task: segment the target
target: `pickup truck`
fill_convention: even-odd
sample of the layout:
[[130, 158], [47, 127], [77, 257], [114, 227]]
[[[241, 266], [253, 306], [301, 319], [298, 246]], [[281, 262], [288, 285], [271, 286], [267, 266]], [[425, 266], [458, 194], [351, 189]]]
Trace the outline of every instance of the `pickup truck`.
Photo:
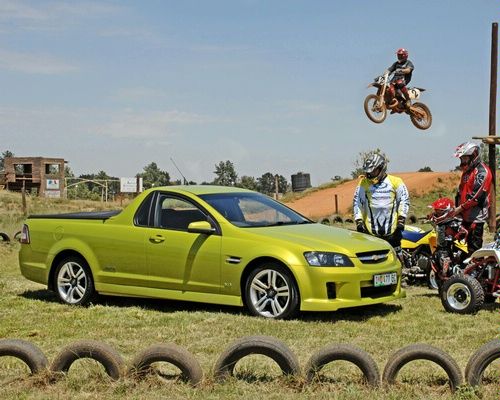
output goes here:
[[395, 252], [387, 242], [365, 234], [315, 223], [270, 197], [246, 189], [199, 185], [159, 187], [148, 190], [139, 195], [122, 211], [93, 212], [29, 216], [22, 230], [19, 258], [21, 272], [27, 279], [46, 285], [64, 304], [81, 305], [94, 301], [96, 294], [182, 300], [247, 307], [252, 314], [270, 318], [288, 318], [300, 311], [332, 311], [340, 308], [376, 304], [401, 298], [406, 294], [401, 288], [401, 267]]

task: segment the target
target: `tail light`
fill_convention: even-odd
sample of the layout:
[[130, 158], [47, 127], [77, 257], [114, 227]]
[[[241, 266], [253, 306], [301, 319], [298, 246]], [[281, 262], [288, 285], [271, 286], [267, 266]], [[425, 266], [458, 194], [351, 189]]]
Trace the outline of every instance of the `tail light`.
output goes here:
[[23, 244], [30, 244], [30, 241], [29, 228], [27, 224], [24, 224], [22, 228], [20, 239], [20, 243]]

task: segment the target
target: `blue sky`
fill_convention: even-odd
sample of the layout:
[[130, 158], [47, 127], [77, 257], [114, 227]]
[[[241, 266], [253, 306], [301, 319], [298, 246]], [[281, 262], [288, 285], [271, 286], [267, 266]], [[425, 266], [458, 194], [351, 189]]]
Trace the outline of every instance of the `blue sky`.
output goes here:
[[[335, 175], [349, 177], [359, 153], [380, 147], [390, 159], [389, 172], [415, 171], [427, 165], [436, 171], [448, 171], [458, 164], [451, 154], [457, 144], [488, 133], [491, 36], [491, 25], [500, 19], [500, 2], [491, 0], [422, 0], [417, 2], [377, 1], [234, 0], [220, 1], [30, 1], [0, 0], [0, 151], [11, 150], [18, 156], [64, 157], [76, 174], [104, 171], [113, 176], [133, 176], [153, 160], [174, 179], [181, 178], [169, 158], [173, 157], [186, 178], [199, 182], [213, 180], [216, 163], [231, 159], [238, 174], [258, 177], [267, 172], [282, 174], [290, 181], [290, 175], [300, 171], [310, 173], [313, 186], [327, 182]], [[433, 125], [427, 132], [414, 129], [406, 115], [389, 116], [383, 124], [373, 124], [364, 116], [363, 98], [372, 91], [365, 86], [395, 60], [395, 49], [406, 47], [415, 66], [412, 84], [428, 89], [421, 98], [433, 112]]]

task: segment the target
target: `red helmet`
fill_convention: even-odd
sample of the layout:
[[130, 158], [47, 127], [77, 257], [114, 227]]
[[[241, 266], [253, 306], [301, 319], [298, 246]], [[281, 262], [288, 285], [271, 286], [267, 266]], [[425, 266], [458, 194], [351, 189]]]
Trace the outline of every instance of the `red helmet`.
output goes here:
[[399, 48], [396, 53], [397, 57], [399, 61], [406, 61], [408, 58], [408, 52], [407, 50], [403, 48]]
[[438, 225], [443, 224], [441, 223], [447, 222], [454, 218], [454, 203], [452, 199], [444, 197], [446, 198], [440, 198], [435, 201], [430, 205], [428, 207], [432, 208], [433, 210], [430, 216], [430, 221]]

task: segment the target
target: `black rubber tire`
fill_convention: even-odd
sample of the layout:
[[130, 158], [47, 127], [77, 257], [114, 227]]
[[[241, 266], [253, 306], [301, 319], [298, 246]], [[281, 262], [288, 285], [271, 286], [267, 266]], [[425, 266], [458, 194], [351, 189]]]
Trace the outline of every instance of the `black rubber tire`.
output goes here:
[[374, 94], [370, 94], [365, 98], [364, 103], [364, 109], [365, 113], [370, 120], [375, 123], [380, 123], [384, 122], [387, 116], [387, 109], [384, 103], [383, 107], [383, 111], [381, 113], [382, 115], [378, 118], [374, 117], [372, 113], [371, 112], [369, 103], [371, 99], [372, 100], [376, 101], [378, 100], [378, 96]]
[[8, 236], [9, 235], [3, 232], [0, 232], [0, 242], [10, 242], [10, 237]]
[[426, 278], [427, 282], [427, 285], [429, 289], [436, 290], [439, 292], [441, 287], [442, 287], [442, 282], [437, 276], [434, 270], [431, 268], [428, 273]]
[[[72, 305], [83, 306], [88, 304], [94, 299], [96, 294], [92, 274], [90, 268], [88, 264], [83, 258], [74, 256], [70, 256], [60, 261], [56, 267], [53, 276], [53, 287], [56, 294], [60, 301], [65, 304]], [[62, 268], [68, 263], [72, 263], [82, 270], [85, 275], [85, 289], [84, 294], [80, 297], [78, 301], [74, 302], [66, 300], [59, 290], [58, 281], [58, 276]]]
[[194, 386], [198, 385], [201, 381], [203, 377], [203, 372], [199, 363], [193, 355], [184, 348], [172, 343], [165, 344], [156, 344], [147, 348], [135, 356], [128, 374], [139, 376], [143, 376], [150, 371], [151, 364], [158, 362], [167, 362], [175, 366], [180, 369], [182, 379], [189, 382]]
[[82, 340], [74, 342], [62, 349], [52, 362], [50, 369], [56, 376], [59, 373], [68, 373], [70, 367], [76, 360], [84, 358], [89, 358], [101, 363], [112, 380], [117, 380], [121, 378], [125, 369], [125, 364], [120, 354], [109, 345], [99, 341], [89, 340]]
[[[440, 292], [441, 303], [447, 312], [462, 314], [473, 314], [479, 310], [484, 304], [484, 291], [480, 283], [473, 277], [466, 275], [454, 275], [444, 282]], [[464, 302], [468, 300], [468, 304]], [[449, 302], [451, 298], [453, 301]], [[457, 289], [457, 287], [462, 289]]]
[[13, 239], [17, 241], [20, 241], [21, 239], [22, 231], [18, 231], [13, 235]]
[[48, 361], [42, 350], [32, 343], [18, 339], [0, 339], [0, 357], [5, 356], [9, 356], [17, 358], [23, 361], [29, 368], [32, 374], [37, 374], [47, 369]]
[[453, 393], [462, 383], [463, 377], [460, 368], [456, 362], [449, 354], [438, 348], [425, 344], [414, 344], [402, 348], [392, 354], [386, 364], [383, 372], [382, 381], [389, 384], [394, 384], [397, 376], [402, 367], [408, 363], [415, 360], [429, 360], [439, 365], [448, 375], [450, 387]]
[[465, 378], [467, 383], [472, 386], [477, 386], [481, 384], [484, 372], [489, 365], [495, 360], [500, 359], [500, 339], [495, 339], [480, 347], [470, 358], [465, 369]]
[[[275, 262], [267, 262], [252, 270], [246, 279], [244, 289], [244, 303], [252, 315], [274, 319], [286, 319], [293, 318], [298, 313], [300, 305], [300, 297], [296, 282], [291, 272], [285, 267]], [[261, 312], [253, 305], [251, 292], [252, 288], [252, 282], [255, 277], [263, 271], [272, 271], [280, 276], [280, 281], [285, 282], [289, 289], [289, 300], [285, 305], [283, 311], [277, 315], [271, 315], [266, 311]], [[269, 300], [270, 304], [275, 300]]]
[[424, 111], [427, 115], [427, 116], [426, 120], [424, 124], [420, 123], [415, 115], [410, 111], [410, 118], [413, 125], [419, 129], [424, 130], [429, 129], [432, 124], [432, 115], [430, 110], [425, 104], [418, 102], [417, 102], [412, 105], [412, 108], [419, 108]]
[[374, 387], [380, 386], [380, 373], [377, 365], [373, 358], [366, 351], [354, 346], [346, 344], [334, 344], [325, 347], [313, 354], [306, 365], [306, 381], [311, 382], [325, 365], [333, 361], [340, 360], [348, 361], [356, 365], [362, 372], [368, 384]]
[[236, 363], [244, 357], [251, 354], [258, 354], [267, 356], [276, 362], [281, 369], [284, 375], [296, 375], [300, 374], [300, 366], [297, 357], [288, 346], [274, 337], [266, 336], [249, 336], [238, 339], [227, 348], [223, 352], [217, 361], [214, 368], [214, 377], [219, 381], [223, 381], [228, 377], [233, 375]]

